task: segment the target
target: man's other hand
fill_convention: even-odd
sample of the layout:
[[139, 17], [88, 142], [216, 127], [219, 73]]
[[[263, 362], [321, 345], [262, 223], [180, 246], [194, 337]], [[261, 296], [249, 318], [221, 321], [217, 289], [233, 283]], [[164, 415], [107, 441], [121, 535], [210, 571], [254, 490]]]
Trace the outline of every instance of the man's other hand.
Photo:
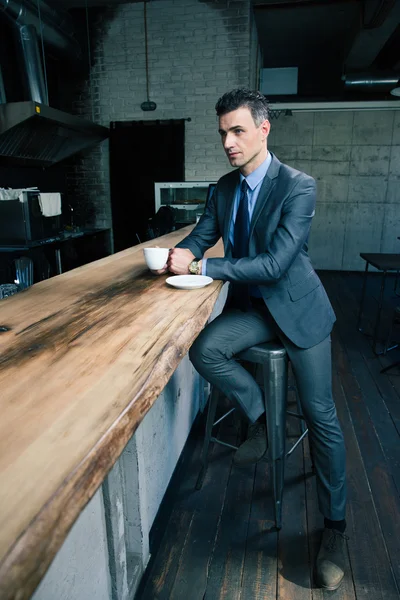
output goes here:
[[152, 273], [156, 275], [160, 275], [165, 274], [168, 270], [168, 265], [166, 264], [162, 269], [156, 270], [151, 270]]
[[182, 248], [174, 248], [170, 250], [168, 262], [169, 271], [175, 274], [180, 275], [189, 274], [189, 264], [196, 258], [190, 250]]

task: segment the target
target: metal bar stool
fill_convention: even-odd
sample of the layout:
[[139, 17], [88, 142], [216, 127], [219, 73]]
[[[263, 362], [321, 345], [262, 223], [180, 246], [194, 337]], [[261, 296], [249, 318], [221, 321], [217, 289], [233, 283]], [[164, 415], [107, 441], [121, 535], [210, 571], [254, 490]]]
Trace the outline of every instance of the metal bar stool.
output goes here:
[[[285, 450], [288, 379], [288, 358], [286, 350], [280, 343], [269, 342], [260, 345], [256, 345], [238, 354], [236, 358], [261, 365], [263, 377], [268, 443], [267, 456], [272, 468], [273, 492], [276, 528], [280, 530], [282, 519], [282, 498], [283, 494], [285, 457], [290, 455], [308, 433], [308, 429], [302, 426], [302, 434], [287, 454]], [[215, 416], [218, 403], [219, 391], [213, 386], [211, 391], [208, 409], [205, 435], [201, 459], [201, 468], [196, 485], [197, 490], [201, 489], [208, 465], [208, 452], [210, 442], [214, 442], [236, 450], [237, 447], [222, 441], [212, 435], [212, 428], [233, 412], [235, 408], [231, 409], [215, 422]], [[292, 416], [305, 420], [300, 413], [287, 412]]]

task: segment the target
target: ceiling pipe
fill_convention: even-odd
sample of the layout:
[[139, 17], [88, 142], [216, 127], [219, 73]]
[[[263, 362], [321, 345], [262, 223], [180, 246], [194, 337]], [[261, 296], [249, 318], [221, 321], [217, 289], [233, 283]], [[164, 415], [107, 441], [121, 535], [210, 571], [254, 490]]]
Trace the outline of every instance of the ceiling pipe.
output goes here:
[[[263, 10], [274, 9], [290, 9], [302, 7], [323, 7], [330, 4], [337, 4], [339, 0], [323, 0], [321, 3], [321, 0], [285, 0], [280, 2], [279, 1], [265, 2], [261, 2], [263, 1], [253, 3], [253, 9], [259, 9]], [[346, 0], [349, 2], [360, 3], [360, 0]]]
[[69, 17], [50, 8], [41, 0], [0, 0], [0, 17], [3, 11], [11, 21], [18, 33], [26, 74], [26, 81], [31, 99], [27, 101], [0, 103], [0, 164], [18, 164], [47, 167], [96, 144], [108, 137], [109, 132], [107, 128], [48, 106], [46, 79], [46, 75], [43, 71], [42, 58], [45, 63], [43, 47], [39, 49], [39, 35], [42, 47], [45, 42], [65, 57], [71, 60], [80, 58], [80, 48], [73, 35]]
[[388, 92], [397, 87], [400, 76], [392, 74], [384, 76], [373, 76], [370, 74], [355, 74], [353, 75], [345, 75], [341, 78], [344, 80], [345, 89], [350, 90], [356, 90], [369, 92], [372, 91], [383, 92], [387, 91]]
[[5, 104], [7, 101], [6, 93], [5, 91], [4, 82], [3, 78], [1, 64], [0, 67], [0, 104]]
[[48, 104], [48, 98], [40, 54], [37, 31], [33, 25], [24, 25], [19, 29], [21, 47], [29, 96], [29, 99], [42, 104]]
[[53, 9], [42, 0], [0, 0], [0, 15], [3, 14], [8, 18], [10, 22], [20, 28], [24, 26], [34, 26], [38, 35], [43, 36], [43, 41], [65, 57], [74, 60], [81, 57], [81, 50], [78, 42], [75, 38], [73, 33], [74, 29], [74, 24], [69, 14], [65, 11]]

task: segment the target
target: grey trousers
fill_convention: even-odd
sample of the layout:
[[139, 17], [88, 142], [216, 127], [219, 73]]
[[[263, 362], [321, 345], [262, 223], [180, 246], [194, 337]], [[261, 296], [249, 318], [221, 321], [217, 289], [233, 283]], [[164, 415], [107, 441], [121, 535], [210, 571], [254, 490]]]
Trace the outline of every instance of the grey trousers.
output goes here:
[[271, 316], [267, 308], [253, 308], [245, 313], [235, 308], [226, 310], [202, 331], [192, 346], [189, 355], [196, 370], [209, 382], [214, 385], [246, 414], [250, 422], [254, 422], [264, 411], [264, 399], [262, 391], [250, 373], [235, 360], [234, 356], [241, 351], [257, 344], [279, 339], [286, 349], [293, 368], [302, 409], [309, 431], [309, 436], [317, 477], [317, 486], [319, 509], [326, 518], [333, 520], [341, 520], [345, 518], [346, 499], [345, 454], [344, 438], [338, 420], [332, 393], [331, 370], [331, 343], [330, 336], [315, 346], [307, 349], [296, 347], [280, 330]]

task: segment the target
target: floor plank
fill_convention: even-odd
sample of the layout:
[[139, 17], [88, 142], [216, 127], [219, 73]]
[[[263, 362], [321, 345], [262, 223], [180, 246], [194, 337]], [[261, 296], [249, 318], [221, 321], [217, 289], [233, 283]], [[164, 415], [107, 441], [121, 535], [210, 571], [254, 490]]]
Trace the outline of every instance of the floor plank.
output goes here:
[[[380, 368], [400, 358], [400, 349], [378, 358], [372, 351], [370, 338], [357, 331], [356, 325], [363, 277], [360, 273], [323, 272], [321, 276], [337, 315], [337, 320], [332, 337], [333, 363], [333, 391], [346, 442], [349, 501], [347, 515], [348, 552], [346, 573], [342, 586], [333, 594], [317, 588], [312, 577], [323, 521], [319, 513], [316, 491], [316, 477], [312, 475], [308, 441], [295, 451], [286, 464], [285, 488], [283, 508], [283, 527], [279, 533], [274, 529], [271, 481], [268, 464], [261, 461], [255, 468], [239, 469], [232, 467], [232, 452], [217, 446], [213, 448], [207, 477], [200, 493], [193, 490], [198, 472], [204, 422], [191, 434], [184, 459], [160, 510], [167, 522], [160, 526], [161, 517], [156, 519], [152, 557], [136, 599], [141, 600], [221, 600], [400, 600], [400, 377], [394, 371], [383, 375]], [[400, 302], [393, 294], [393, 281], [389, 278], [385, 300], [382, 334], [388, 326], [394, 306]], [[370, 299], [363, 323], [367, 329], [373, 322], [374, 301]], [[234, 421], [224, 424], [224, 437], [234, 440], [236, 431]], [[379, 276], [370, 277], [370, 296], [378, 296]], [[299, 428], [288, 419], [288, 434], [292, 443]]]
[[[232, 465], [232, 452], [227, 448], [214, 444], [212, 455], [204, 481], [202, 489], [196, 492], [196, 507], [190, 532], [188, 534], [176, 577], [169, 596], [170, 600], [176, 600], [180, 598], [191, 598], [191, 600], [203, 600], [208, 581], [209, 567], [215, 546], [225, 505]], [[236, 443], [237, 432], [234, 426], [226, 421], [223, 422], [220, 428], [220, 437], [225, 441], [232, 444]]]
[[204, 600], [240, 600], [242, 581], [249, 524], [249, 520], [254, 483], [255, 467], [240, 469], [233, 466], [230, 476], [224, 505], [218, 529], [218, 533], [208, 572], [208, 581]]
[[276, 597], [277, 583], [277, 551], [278, 534], [275, 528], [270, 471], [267, 462], [261, 462], [256, 465], [255, 481], [246, 546], [246, 552], [242, 585], [242, 593], [241, 600], [268, 600]]
[[[399, 434], [364, 360], [365, 355], [369, 355], [370, 349], [366, 345], [362, 335], [356, 334], [349, 329], [351, 324], [343, 312], [343, 305], [336, 307], [339, 318], [333, 336], [335, 352], [334, 362], [341, 377], [341, 384], [348, 399], [347, 404], [362, 456], [365, 470], [383, 535], [389, 560], [398, 586], [400, 586], [400, 567], [398, 559], [400, 555], [400, 467]], [[381, 379], [386, 377], [380, 374]]]
[[[290, 600], [294, 598], [301, 600], [311, 600], [311, 583], [307, 531], [306, 513], [305, 509], [306, 503], [306, 495], [302, 446], [298, 446], [286, 461], [285, 472], [285, 482], [282, 512], [282, 528], [279, 532], [278, 541], [278, 582], [277, 599], [282, 600]], [[300, 432], [299, 424], [293, 418], [287, 420], [287, 432], [293, 443]], [[295, 392], [291, 391], [288, 395], [288, 402], [291, 410], [296, 413], [296, 399]]]
[[[344, 372], [340, 368], [333, 373], [333, 388], [339, 417], [345, 437], [347, 458], [348, 507], [347, 511], [348, 527], [346, 532], [350, 539], [348, 543], [350, 560], [357, 600], [365, 600], [372, 598], [376, 600], [396, 600], [400, 597], [393, 574], [379, 520], [357, 438], [356, 433], [347, 404], [356, 402], [359, 398], [350, 372]], [[335, 352], [336, 358], [340, 352]]]
[[[309, 548], [310, 564], [310, 577], [312, 588], [312, 600], [328, 600], [332, 599], [332, 593], [318, 588], [314, 580], [314, 567], [319, 548], [321, 536], [321, 516], [318, 509], [316, 482], [316, 476], [308, 476], [306, 479], [306, 502], [307, 524], [307, 532]], [[341, 586], [334, 594], [334, 600], [356, 600], [355, 592], [350, 562], [349, 556], [347, 551], [346, 556], [346, 567], [345, 576]], [[307, 439], [304, 443], [304, 457], [305, 473], [311, 473], [311, 461], [309, 445]]]

